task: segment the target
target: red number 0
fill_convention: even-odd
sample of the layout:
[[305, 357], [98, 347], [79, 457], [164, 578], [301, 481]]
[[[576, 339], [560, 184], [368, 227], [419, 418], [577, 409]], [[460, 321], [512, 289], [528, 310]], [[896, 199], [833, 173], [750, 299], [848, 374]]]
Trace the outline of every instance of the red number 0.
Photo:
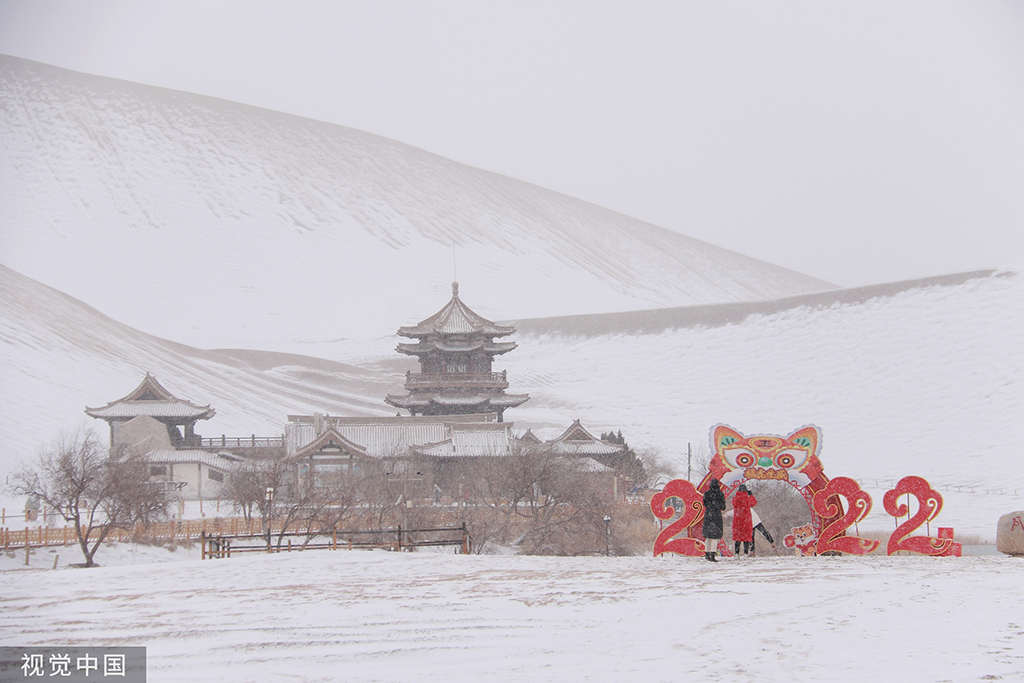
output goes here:
[[878, 547], [880, 541], [851, 536], [845, 536], [844, 533], [850, 526], [863, 520], [873, 506], [870, 495], [861, 489], [855, 480], [845, 477], [837, 477], [828, 482], [825, 488], [814, 494], [813, 501], [814, 512], [824, 519], [832, 518], [842, 511], [836, 496], [843, 496], [848, 501], [848, 510], [843, 517], [826, 526], [822, 531], [817, 542], [817, 551], [819, 555], [827, 551], [836, 551], [844, 553], [861, 555], [870, 553]]
[[919, 508], [917, 514], [896, 528], [890, 537], [887, 549], [889, 556], [901, 550], [907, 550], [933, 556], [961, 556], [961, 544], [955, 543], [950, 539], [941, 539], [924, 536], [909, 536], [910, 533], [919, 528], [922, 524], [935, 518], [941, 510], [943, 502], [941, 494], [934, 490], [925, 479], [915, 476], [906, 476], [897, 483], [896, 488], [885, 493], [883, 499], [884, 508], [889, 515], [898, 518], [909, 513], [908, 504], [898, 503], [899, 497], [905, 494], [911, 494], [918, 500]]
[[698, 523], [703, 517], [703, 497], [688, 480], [671, 480], [663, 489], [651, 499], [651, 511], [659, 519], [669, 519], [677, 513], [674, 507], [666, 503], [670, 497], [678, 497], [684, 503], [681, 517], [663, 530], [656, 539], [654, 546], [654, 557], [667, 552], [676, 553], [688, 556], [704, 556], [704, 544], [701, 539], [691, 538], [673, 538], [673, 537]]

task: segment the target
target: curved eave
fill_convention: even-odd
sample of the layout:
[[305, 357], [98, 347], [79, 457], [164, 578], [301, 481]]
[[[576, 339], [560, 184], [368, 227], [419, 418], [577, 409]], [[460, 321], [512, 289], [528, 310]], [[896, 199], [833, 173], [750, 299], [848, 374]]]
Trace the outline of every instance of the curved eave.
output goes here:
[[444, 326], [440, 327], [425, 326], [421, 322], [418, 326], [400, 327], [397, 334], [404, 337], [420, 339], [434, 335], [475, 334], [481, 334], [488, 337], [503, 337], [515, 333], [515, 326], [501, 326], [493, 325], [486, 327], [459, 328], [452, 326], [448, 327]]
[[530, 399], [529, 395], [503, 395], [496, 397], [490, 397], [490, 404], [499, 407], [505, 408], [516, 407], [524, 403]]
[[403, 396], [387, 395], [384, 400], [387, 404], [397, 407], [405, 409], [426, 407], [431, 404], [429, 399], [415, 398], [411, 396]]
[[434, 352], [451, 353], [469, 353], [480, 350], [489, 355], [498, 355], [506, 353], [517, 348], [517, 342], [500, 342], [496, 343], [485, 341], [469, 344], [462, 344], [452, 343], [441, 340], [433, 340], [431, 341], [423, 341], [417, 344], [399, 343], [396, 347], [396, 351], [411, 356], [425, 356]]
[[85, 408], [86, 414], [94, 418], [108, 420], [125, 420], [144, 415], [159, 419], [189, 420], [210, 419], [215, 415], [215, 410], [208, 406], [196, 406], [179, 402], [155, 401], [142, 401], [135, 403], [117, 403], [99, 408]]
[[516, 407], [529, 400], [529, 395], [512, 395], [492, 396], [479, 394], [468, 396], [454, 396], [434, 395], [427, 397], [399, 396], [389, 395], [385, 398], [385, 402], [393, 406], [404, 409], [421, 408], [433, 405], [441, 407], [460, 407], [475, 406], [484, 408], [489, 406], [502, 409]]

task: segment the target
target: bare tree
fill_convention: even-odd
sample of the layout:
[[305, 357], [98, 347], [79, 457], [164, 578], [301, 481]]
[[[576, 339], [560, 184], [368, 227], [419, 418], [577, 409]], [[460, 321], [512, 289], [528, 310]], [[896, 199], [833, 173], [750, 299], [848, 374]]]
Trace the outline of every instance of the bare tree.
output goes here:
[[603, 518], [612, 505], [609, 471], [595, 472], [587, 467], [589, 460], [559, 456], [546, 446], [519, 445], [507, 456], [482, 458], [467, 466], [463, 478], [469, 498], [464, 519], [470, 527], [477, 550], [483, 549], [488, 541], [515, 546], [523, 552], [537, 554], [573, 554], [596, 551], [604, 547]]
[[[634, 482], [634, 486], [638, 489], [652, 489], [659, 483], [675, 478], [678, 472], [678, 464], [664, 456], [662, 452], [655, 449], [644, 449], [637, 452], [637, 456], [642, 465]], [[703, 467], [706, 471], [706, 462]]]
[[127, 449], [112, 457], [92, 431], [60, 436], [52, 446], [38, 455], [34, 462], [23, 466], [12, 475], [12, 483], [7, 487], [13, 493], [37, 498], [72, 524], [87, 567], [95, 566], [94, 557], [100, 545], [115, 528], [129, 530], [138, 523], [147, 523], [166, 516], [166, 502], [162, 488], [149, 483], [148, 463], [138, 453]]
[[293, 467], [277, 459], [248, 460], [230, 476], [227, 493], [246, 519], [259, 518], [268, 547], [272, 544], [272, 527], [274, 522], [281, 523], [281, 529], [278, 536], [278, 547], [282, 542], [284, 533], [291, 522], [296, 518], [301, 501], [295, 499], [294, 493], [306, 487], [295, 486], [293, 479]]

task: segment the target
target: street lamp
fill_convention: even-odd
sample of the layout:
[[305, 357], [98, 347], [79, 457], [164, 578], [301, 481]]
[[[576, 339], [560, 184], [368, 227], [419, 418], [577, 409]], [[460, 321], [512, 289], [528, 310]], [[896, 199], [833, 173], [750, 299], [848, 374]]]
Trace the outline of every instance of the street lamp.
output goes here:
[[606, 556], [610, 556], [610, 527], [611, 517], [606, 514], [603, 519], [606, 527]]
[[266, 504], [265, 508], [266, 522], [266, 528], [268, 551], [269, 552], [271, 544], [271, 530], [272, 508], [274, 496], [274, 486], [267, 486], [265, 496]]

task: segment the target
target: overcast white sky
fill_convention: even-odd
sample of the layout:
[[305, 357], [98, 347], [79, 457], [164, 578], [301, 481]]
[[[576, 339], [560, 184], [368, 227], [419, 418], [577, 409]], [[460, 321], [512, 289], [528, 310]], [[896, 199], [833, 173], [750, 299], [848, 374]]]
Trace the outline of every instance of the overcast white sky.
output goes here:
[[0, 52], [71, 69], [226, 98], [350, 126], [406, 142], [450, 158], [561, 191], [715, 244], [847, 286], [851, 286], [1024, 262], [1024, 3], [1016, 2], [679, 2], [243, 2], [65, 2], [0, 0]]

